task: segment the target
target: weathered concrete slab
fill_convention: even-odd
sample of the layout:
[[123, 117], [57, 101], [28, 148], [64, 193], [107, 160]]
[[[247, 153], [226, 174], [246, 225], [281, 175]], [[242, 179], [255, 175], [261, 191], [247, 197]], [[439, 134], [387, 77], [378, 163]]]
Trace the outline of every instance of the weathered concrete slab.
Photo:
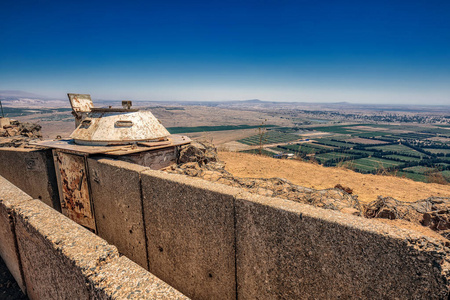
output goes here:
[[339, 298], [368, 299], [438, 299], [447, 298], [449, 291], [449, 249], [445, 247], [440, 242], [418, 236], [415, 232], [397, 229], [375, 221], [342, 214], [338, 212], [320, 209], [286, 200], [243, 194], [236, 199], [236, 247], [238, 294], [240, 299], [335, 299]]
[[164, 282], [124, 256], [122, 256], [109, 262], [100, 269], [92, 278], [95, 289], [95, 295], [100, 299], [190, 299], [178, 291]]
[[35, 199], [39, 199], [48, 205], [60, 211], [60, 206], [54, 166], [51, 150], [47, 149], [40, 150], [32, 149], [6, 148], [0, 148], [0, 175], [2, 176]]
[[15, 228], [13, 220], [13, 210], [15, 206], [19, 205], [25, 201], [30, 201], [33, 199], [4, 178], [0, 176], [0, 254], [11, 273], [22, 290], [26, 293], [26, 289], [21, 271], [21, 267], [18, 252], [15, 234]]
[[235, 252], [234, 229], [234, 197], [240, 190], [226, 186], [188, 177], [149, 170], [141, 174], [144, 211], [148, 247], [149, 271], [154, 274], [186, 295], [195, 299], [232, 299], [236, 298], [235, 287]]
[[[19, 274], [19, 283], [23, 289], [26, 281], [29, 299], [189, 299], [178, 291], [124, 256], [120, 256], [116, 247], [110, 245], [105, 241], [49, 207], [38, 200], [34, 200], [2, 177], [0, 177], [0, 253], [11, 271]], [[20, 268], [19, 260], [22, 261], [23, 269]], [[24, 273], [24, 281], [20, 275]]]
[[120, 252], [144, 268], [148, 269], [148, 265], [142, 204], [140, 185], [140, 177], [139, 172], [146, 170], [147, 168], [125, 162], [99, 158], [101, 159], [88, 159], [90, 182], [95, 213], [98, 235], [117, 247]]
[[90, 299], [93, 292], [91, 286], [87, 284], [88, 278], [97, 272], [100, 266], [119, 256], [117, 249], [106, 242], [49, 207], [40, 201], [35, 199], [15, 207], [15, 227], [21, 261], [29, 299]]

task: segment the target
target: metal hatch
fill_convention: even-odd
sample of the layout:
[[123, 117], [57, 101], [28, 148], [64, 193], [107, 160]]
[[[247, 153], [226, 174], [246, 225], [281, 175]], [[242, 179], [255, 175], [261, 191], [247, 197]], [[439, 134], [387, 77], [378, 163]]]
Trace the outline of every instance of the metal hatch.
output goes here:
[[82, 120], [86, 115], [94, 107], [93, 103], [89, 94], [80, 94], [68, 93], [69, 100], [72, 108], [72, 114], [74, 115], [75, 119], [75, 126], [78, 127], [78, 126]]

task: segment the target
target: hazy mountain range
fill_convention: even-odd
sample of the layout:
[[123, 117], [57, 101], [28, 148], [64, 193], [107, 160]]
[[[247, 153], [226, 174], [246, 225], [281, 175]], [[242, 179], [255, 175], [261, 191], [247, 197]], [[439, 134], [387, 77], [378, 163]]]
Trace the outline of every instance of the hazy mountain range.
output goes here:
[[[250, 108], [268, 108], [291, 109], [322, 110], [363, 110], [386, 111], [398, 111], [421, 112], [428, 111], [450, 113], [450, 105], [431, 106], [423, 105], [398, 105], [362, 104], [343, 102], [316, 103], [304, 102], [265, 101], [258, 99], [251, 99], [247, 100], [204, 101], [160, 101], [138, 100], [133, 100], [135, 106], [175, 105], [184, 106], [193, 105], [208, 106], [225, 107], [241, 109]], [[70, 107], [69, 100], [65, 97], [62, 99], [57, 99], [38, 94], [15, 90], [0, 90], [0, 96], [3, 106], [16, 107], [46, 107], [50, 108], [61, 107]], [[121, 106], [121, 100], [95, 99], [94, 97], [93, 102], [96, 107], [109, 106], [107, 105], [117, 106]]]

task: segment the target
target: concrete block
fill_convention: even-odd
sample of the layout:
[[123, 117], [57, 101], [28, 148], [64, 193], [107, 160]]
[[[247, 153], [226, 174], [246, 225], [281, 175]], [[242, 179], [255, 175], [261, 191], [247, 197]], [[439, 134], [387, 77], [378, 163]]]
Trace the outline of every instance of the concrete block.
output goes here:
[[56, 175], [51, 150], [47, 149], [40, 150], [32, 149], [6, 148], [0, 148], [0, 175], [2, 176], [35, 199], [39, 199], [60, 212], [60, 205], [57, 185], [56, 180]]
[[117, 247], [120, 252], [144, 268], [148, 269], [148, 265], [142, 205], [140, 186], [140, 177], [139, 172], [148, 169], [137, 165], [109, 159], [88, 159], [90, 182], [98, 235]]
[[144, 204], [144, 218], [146, 229], [148, 250], [149, 268], [151, 272], [189, 297], [196, 299], [235, 299], [235, 247], [234, 224], [234, 197], [241, 190], [234, 188], [180, 175], [168, 174], [157, 171], [149, 170], [141, 173], [142, 189]]
[[335, 299], [339, 298], [368, 299], [441, 299], [448, 297], [449, 287], [449, 252], [442, 242], [419, 236], [416, 232], [393, 228], [380, 222], [342, 214], [334, 211], [321, 209], [286, 200], [245, 194], [236, 198], [236, 253], [238, 292], [239, 299]]
[[95, 297], [99, 299], [190, 299], [178, 291], [124, 256], [122, 256], [109, 262], [109, 263], [101, 267], [100, 269], [91, 279], [93, 283], [95, 292]]
[[26, 293], [26, 289], [22, 275], [15, 234], [15, 228], [13, 220], [13, 208], [24, 202], [33, 200], [32, 198], [6, 180], [0, 176], [0, 254], [9, 270], [24, 293]]
[[119, 256], [117, 249], [84, 228], [58, 213], [40, 201], [35, 199], [15, 207], [15, 226], [19, 251], [29, 299], [92, 299], [93, 290], [91, 285], [87, 284], [89, 282], [88, 278], [97, 272], [100, 267]]

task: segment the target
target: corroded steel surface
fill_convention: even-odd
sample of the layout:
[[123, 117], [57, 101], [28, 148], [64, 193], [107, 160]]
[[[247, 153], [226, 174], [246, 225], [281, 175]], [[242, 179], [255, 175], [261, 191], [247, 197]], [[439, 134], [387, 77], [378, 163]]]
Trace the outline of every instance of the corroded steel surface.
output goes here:
[[74, 139], [76, 144], [87, 145], [108, 145], [127, 144], [134, 143], [138, 141], [143, 141], [161, 140], [171, 135], [165, 128], [153, 115], [150, 111], [137, 111], [125, 112], [108, 111], [102, 112], [91, 112], [88, 115], [71, 135], [70, 137]]
[[91, 98], [89, 94], [75, 94], [69, 93], [68, 95], [72, 108], [74, 112], [89, 112], [94, 107]]
[[85, 165], [85, 157], [61, 152], [56, 150], [54, 153], [55, 161], [58, 173], [57, 175], [60, 194], [61, 207], [63, 214], [79, 224], [91, 229], [95, 231], [95, 221], [90, 199], [88, 183], [88, 178], [87, 169]]
[[33, 141], [30, 144], [52, 148], [64, 150], [68, 152], [79, 154], [89, 154], [87, 155], [97, 154], [127, 155], [131, 153], [137, 153], [152, 150], [183, 145], [191, 142], [190, 138], [186, 136], [176, 135], [169, 136], [167, 141], [157, 142], [137, 142], [137, 146], [135, 145], [102, 146], [91, 146], [75, 144], [72, 139], [55, 140]]

